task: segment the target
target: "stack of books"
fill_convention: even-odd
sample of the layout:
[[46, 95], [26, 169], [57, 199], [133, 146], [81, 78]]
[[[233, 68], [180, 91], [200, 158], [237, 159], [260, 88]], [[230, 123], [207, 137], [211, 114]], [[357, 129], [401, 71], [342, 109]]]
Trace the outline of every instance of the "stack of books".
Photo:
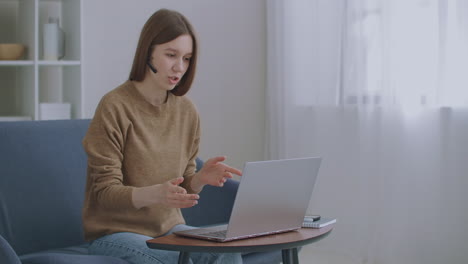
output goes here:
[[321, 228], [327, 226], [331, 224], [336, 223], [337, 220], [335, 218], [331, 218], [316, 216], [310, 216], [306, 215], [303, 222], [302, 227], [309, 228]]

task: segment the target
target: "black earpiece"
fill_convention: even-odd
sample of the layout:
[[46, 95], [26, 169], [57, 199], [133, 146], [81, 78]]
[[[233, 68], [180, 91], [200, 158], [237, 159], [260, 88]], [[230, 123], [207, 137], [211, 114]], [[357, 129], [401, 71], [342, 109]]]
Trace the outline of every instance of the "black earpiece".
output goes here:
[[153, 73], [157, 73], [157, 71], [154, 66], [153, 66], [149, 60], [148, 59], [147, 64]]

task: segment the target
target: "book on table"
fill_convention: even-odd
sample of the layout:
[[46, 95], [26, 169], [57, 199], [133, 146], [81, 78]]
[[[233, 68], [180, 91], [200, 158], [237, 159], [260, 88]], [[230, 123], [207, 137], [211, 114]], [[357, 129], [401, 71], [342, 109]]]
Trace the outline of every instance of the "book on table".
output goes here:
[[304, 220], [302, 227], [311, 228], [321, 228], [327, 226], [331, 224], [336, 223], [337, 220], [335, 218], [321, 217], [320, 219], [315, 221], [311, 221], [310, 219], [306, 218]]

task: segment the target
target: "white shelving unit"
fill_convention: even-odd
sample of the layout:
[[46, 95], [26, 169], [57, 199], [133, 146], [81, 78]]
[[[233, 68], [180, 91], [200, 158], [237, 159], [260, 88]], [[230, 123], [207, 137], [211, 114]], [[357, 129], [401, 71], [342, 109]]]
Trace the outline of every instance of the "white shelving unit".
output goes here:
[[[40, 103], [71, 103], [71, 118], [83, 118], [82, 81], [82, 72], [81, 68], [82, 48], [81, 32], [82, 26], [82, 0], [0, 0], [0, 43], [20, 43], [26, 45], [26, 52], [22, 59], [15, 61], [0, 61], [0, 120], [8, 120], [23, 119], [40, 120]], [[49, 17], [59, 17], [60, 26], [65, 33], [65, 55], [63, 59], [56, 61], [43, 60], [42, 51], [42, 29]]]

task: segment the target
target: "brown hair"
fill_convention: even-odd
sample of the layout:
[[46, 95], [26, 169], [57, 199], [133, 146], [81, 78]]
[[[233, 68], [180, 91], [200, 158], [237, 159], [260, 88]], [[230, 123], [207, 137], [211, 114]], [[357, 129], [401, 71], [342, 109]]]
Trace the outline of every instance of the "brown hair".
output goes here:
[[197, 39], [193, 28], [189, 21], [183, 15], [176, 11], [165, 9], [160, 9], [153, 14], [146, 22], [141, 32], [129, 78], [129, 80], [138, 81], [143, 81], [147, 68], [147, 62], [151, 55], [155, 46], [156, 45], [166, 43], [171, 41], [182, 35], [187, 34], [191, 36], [193, 41], [193, 49], [189, 67], [177, 86], [171, 91], [174, 95], [181, 96], [188, 92], [194, 79], [197, 60]]

